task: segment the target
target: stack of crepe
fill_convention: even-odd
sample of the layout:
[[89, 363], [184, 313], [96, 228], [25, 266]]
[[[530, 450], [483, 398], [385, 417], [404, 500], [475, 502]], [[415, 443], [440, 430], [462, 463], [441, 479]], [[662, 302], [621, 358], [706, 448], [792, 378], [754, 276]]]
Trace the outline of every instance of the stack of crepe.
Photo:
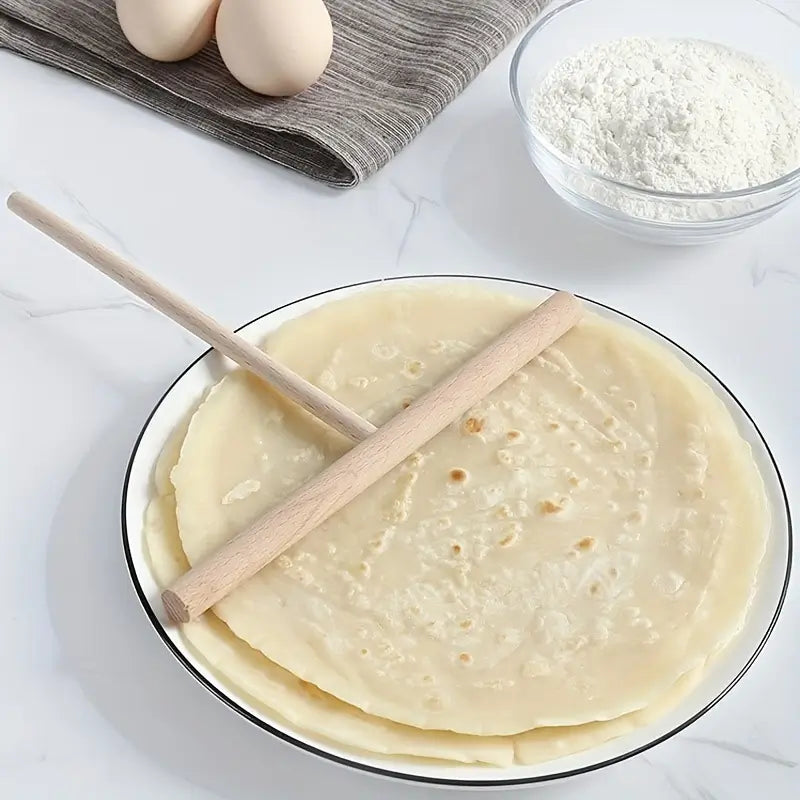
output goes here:
[[[369, 490], [182, 631], [187, 644], [232, 691], [297, 731], [363, 752], [491, 765], [529, 764], [583, 750], [642, 726], [672, 708], [702, 677], [703, 668], [740, 630], [753, 595], [770, 521], [764, 488], [748, 447], [716, 394], [666, 349], [622, 326], [588, 315], [577, 327]], [[148, 554], [158, 583], [166, 585], [342, 454], [348, 442], [240, 370], [215, 385], [162, 453], [145, 527]], [[370, 291], [329, 304], [283, 325], [263, 345], [272, 355], [379, 426], [531, 309], [525, 300], [461, 287]]]

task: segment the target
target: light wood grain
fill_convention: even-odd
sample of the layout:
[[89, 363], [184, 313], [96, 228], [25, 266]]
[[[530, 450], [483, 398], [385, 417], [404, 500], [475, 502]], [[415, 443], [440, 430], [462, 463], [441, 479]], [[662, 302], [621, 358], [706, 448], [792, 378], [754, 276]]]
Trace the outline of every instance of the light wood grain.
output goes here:
[[135, 265], [112, 251], [37, 202], [21, 193], [14, 193], [7, 199], [7, 206], [12, 212], [195, 335], [248, 371], [256, 375], [315, 416], [354, 441], [361, 441], [375, 431], [375, 427], [345, 406], [273, 359], [265, 353], [138, 269]]
[[381, 427], [370, 437], [356, 446], [237, 536], [177, 580], [162, 596], [165, 608], [173, 620], [184, 622], [196, 618], [296, 542], [348, 503], [506, 380], [571, 328], [579, 318], [582, 309], [575, 296], [558, 291], [517, 324], [512, 327], [433, 389]]

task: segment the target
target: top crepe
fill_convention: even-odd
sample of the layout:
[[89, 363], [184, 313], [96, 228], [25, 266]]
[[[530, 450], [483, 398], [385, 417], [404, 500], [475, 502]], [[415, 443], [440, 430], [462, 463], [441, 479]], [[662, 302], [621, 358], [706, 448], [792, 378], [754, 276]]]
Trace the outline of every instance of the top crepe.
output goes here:
[[[722, 401], [670, 353], [622, 327], [589, 317], [474, 409], [213, 609], [234, 633], [290, 672], [370, 714], [413, 726], [481, 735], [507, 735], [543, 726], [574, 725], [617, 717], [648, 705], [737, 633], [746, 612], [769, 525], [763, 483]], [[272, 355], [379, 425], [531, 308], [519, 299], [441, 287], [435, 290], [373, 292], [333, 303], [285, 325], [266, 342]], [[233, 373], [214, 388], [192, 418], [173, 476], [180, 538], [192, 565], [345, 451], [348, 443], [244, 373]]]

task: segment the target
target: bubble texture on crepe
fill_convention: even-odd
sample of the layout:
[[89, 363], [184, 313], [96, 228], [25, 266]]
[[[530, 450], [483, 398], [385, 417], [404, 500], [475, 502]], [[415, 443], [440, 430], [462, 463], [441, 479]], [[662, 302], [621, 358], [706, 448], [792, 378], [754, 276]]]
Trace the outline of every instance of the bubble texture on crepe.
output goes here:
[[[769, 517], [762, 483], [747, 446], [718, 397], [671, 354], [629, 330], [590, 316], [513, 378], [330, 520], [214, 607], [215, 612], [236, 636], [294, 675], [367, 714], [418, 728], [485, 736], [511, 735], [546, 726], [572, 726], [617, 718], [649, 706], [734, 636], [744, 619], [765, 545]], [[461, 289], [371, 292], [333, 303], [284, 325], [266, 344], [277, 358], [378, 424], [394, 414], [530, 308], [518, 299]], [[233, 373], [214, 388], [193, 416], [173, 476], [182, 549], [193, 564], [340, 455], [348, 443], [243, 373]]]
[[[370, 715], [323, 692], [313, 685], [294, 676], [236, 637], [211, 611], [195, 622], [182, 626], [181, 633], [190, 651], [203, 661], [234, 695], [253, 705], [272, 719], [277, 718], [297, 730], [358, 751], [459, 763], [480, 764], [504, 767], [512, 764], [534, 764], [590, 748], [631, 731], [670, 710], [696, 685], [702, 673], [702, 666], [686, 675], [651, 707], [613, 720], [572, 727], [543, 728], [511, 737], [478, 737], [444, 731], [428, 731], [402, 725]], [[189, 568], [178, 535], [174, 496], [169, 474], [176, 462], [186, 430], [185, 424], [173, 433], [157, 464], [155, 479], [157, 493], [148, 507], [145, 523], [145, 545], [149, 563], [159, 586], [164, 588]]]

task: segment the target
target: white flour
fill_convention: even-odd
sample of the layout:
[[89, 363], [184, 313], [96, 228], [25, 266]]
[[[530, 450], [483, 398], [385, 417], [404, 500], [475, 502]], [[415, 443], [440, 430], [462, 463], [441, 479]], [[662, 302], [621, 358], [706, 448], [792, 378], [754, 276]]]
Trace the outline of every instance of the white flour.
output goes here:
[[592, 47], [557, 64], [530, 98], [529, 111], [537, 128], [560, 152], [606, 177], [645, 188], [692, 194], [742, 189], [770, 182], [800, 166], [800, 93], [786, 78], [758, 59], [719, 44], [699, 40], [627, 38]]

